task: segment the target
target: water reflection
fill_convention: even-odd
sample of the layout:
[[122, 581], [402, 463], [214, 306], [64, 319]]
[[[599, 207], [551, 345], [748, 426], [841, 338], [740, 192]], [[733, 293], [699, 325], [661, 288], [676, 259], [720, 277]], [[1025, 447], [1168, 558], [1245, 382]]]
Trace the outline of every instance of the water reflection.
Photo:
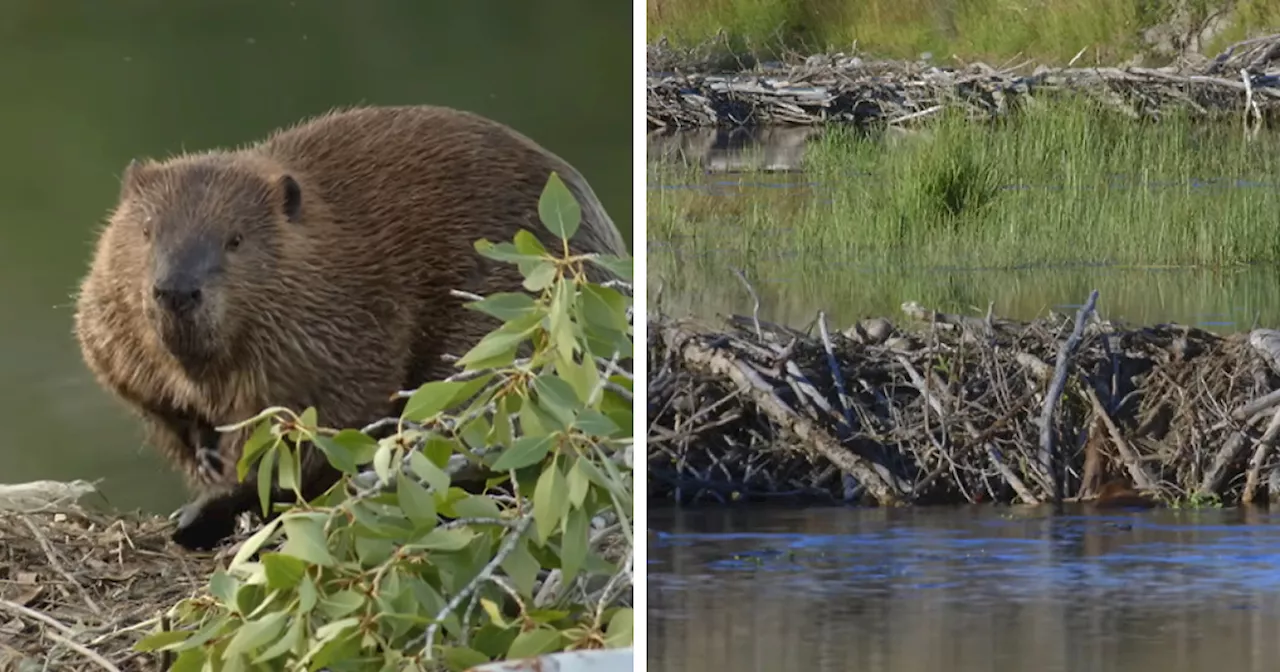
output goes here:
[[1133, 670], [1274, 669], [1280, 660], [1280, 536], [1271, 515], [1257, 511], [1159, 512], [1095, 516], [1086, 511], [1055, 520], [1044, 511], [977, 507], [958, 509], [791, 509], [754, 506], [740, 509], [654, 509], [648, 516], [658, 535], [649, 542], [649, 666], [661, 670], [745, 669], [760, 670]]

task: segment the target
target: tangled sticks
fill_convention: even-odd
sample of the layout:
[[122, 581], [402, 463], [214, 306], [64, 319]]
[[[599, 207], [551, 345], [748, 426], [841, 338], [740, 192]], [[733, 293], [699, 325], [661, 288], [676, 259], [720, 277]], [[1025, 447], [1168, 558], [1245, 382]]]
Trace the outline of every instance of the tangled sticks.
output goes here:
[[[866, 501], [885, 505], [993, 501], [1035, 503], [1054, 499], [1054, 470], [1042, 460], [1041, 422], [1054, 363], [1074, 326], [1072, 317], [1054, 315], [1028, 323], [940, 314], [908, 302], [902, 309], [918, 326], [903, 331], [880, 318], [825, 337], [737, 316], [722, 329], [659, 317], [651, 318], [649, 333], [649, 486], [651, 499], [687, 502], [774, 497]], [[1263, 474], [1280, 489], [1280, 463], [1271, 452], [1280, 427], [1280, 378], [1276, 372], [1280, 333], [1263, 330], [1225, 337], [1179, 325], [1128, 328], [1095, 318], [1080, 321], [1080, 341], [1066, 368], [1063, 396], [1048, 414], [1067, 499], [1091, 499], [1108, 480], [1120, 478], [1165, 501], [1252, 501], [1259, 495]]]
[[665, 44], [649, 46], [647, 113], [649, 129], [674, 129], [707, 126], [813, 125], [836, 122], [864, 125], [876, 123], [900, 124], [929, 117], [951, 106], [975, 118], [997, 117], [1039, 97], [1067, 92], [1083, 95], [1129, 116], [1157, 118], [1177, 108], [1197, 117], [1242, 117], [1246, 127], [1253, 131], [1280, 108], [1280, 33], [1238, 42], [1214, 58], [1157, 68], [1129, 67], [1090, 67], [1040, 68], [1027, 74], [1022, 67], [998, 68], [979, 63], [953, 68], [913, 62], [879, 61], [837, 54], [789, 58], [789, 62], [719, 73], [692, 53], [685, 55]]

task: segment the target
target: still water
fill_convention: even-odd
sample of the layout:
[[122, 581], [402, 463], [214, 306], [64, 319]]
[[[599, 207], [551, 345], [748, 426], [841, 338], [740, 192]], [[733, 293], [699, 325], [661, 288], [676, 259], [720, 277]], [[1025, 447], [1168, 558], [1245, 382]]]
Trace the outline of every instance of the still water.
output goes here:
[[[1096, 288], [1100, 291], [1099, 311], [1105, 318], [1145, 324], [1176, 321], [1222, 332], [1280, 325], [1280, 266], [1262, 265], [1222, 269], [1070, 264], [993, 268], [975, 264], [951, 267], [918, 263], [909, 258], [860, 258], [851, 256], [802, 254], [783, 243], [771, 246], [766, 232], [745, 240], [732, 217], [707, 217], [698, 242], [676, 235], [648, 240], [649, 305], [670, 315], [708, 318], [729, 313], [750, 314], [755, 303], [732, 269], [745, 269], [760, 300], [760, 318], [804, 329], [822, 309], [841, 327], [865, 316], [898, 317], [902, 303], [911, 300], [942, 311], [984, 315], [990, 302], [998, 316], [1029, 320], [1050, 311], [1071, 312]], [[699, 206], [712, 211], [718, 202], [735, 204], [733, 212], [796, 205], [821, 197], [812, 179], [802, 172], [806, 145], [822, 132], [811, 128], [765, 128], [733, 131], [705, 129], [650, 135], [649, 162], [677, 162], [699, 166], [702, 175], [688, 184], [651, 184], [648, 189], [694, 190], [700, 193]], [[1228, 184], [1198, 187], [1275, 189], [1275, 184]], [[1183, 184], [1149, 183], [1148, 189], [1181, 189]], [[776, 227], [780, 242], [788, 223], [783, 216]], [[893, 134], [885, 140], [889, 152], [902, 137]], [[874, 179], [865, 175], [850, 174], [849, 180]], [[1034, 195], [1029, 197], [1027, 207], [1035, 207]]]
[[134, 422], [92, 382], [71, 336], [71, 296], [88, 262], [95, 233], [117, 195], [119, 173], [131, 158], [249, 143], [277, 127], [334, 107], [358, 104], [442, 104], [471, 110], [511, 125], [577, 166], [587, 177], [629, 242], [631, 238], [631, 4], [584, 0], [439, 2], [384, 0], [373, 2], [258, 0], [177, 3], [8, 0], [0, 8], [0, 90], [5, 91], [0, 130], [0, 404], [0, 481], [96, 478], [112, 505], [166, 512], [182, 500], [181, 484], [141, 441]]
[[1211, 670], [1262, 671], [1280, 668], [1280, 529], [1275, 516], [1256, 509], [1099, 514], [1083, 509], [1056, 520], [1045, 510], [980, 507], [953, 509], [751, 508], [650, 509], [649, 576], [648, 669], [669, 672], [709, 670], [861, 670], [876, 672], [1044, 670], [1106, 672], [1121, 670], [1175, 672]]

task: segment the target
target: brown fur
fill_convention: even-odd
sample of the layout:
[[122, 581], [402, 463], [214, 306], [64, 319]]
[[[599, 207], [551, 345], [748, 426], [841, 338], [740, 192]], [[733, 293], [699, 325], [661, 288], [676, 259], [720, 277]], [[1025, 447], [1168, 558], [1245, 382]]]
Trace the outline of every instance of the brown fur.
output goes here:
[[1122, 479], [1113, 479], [1102, 486], [1098, 496], [1094, 502], [1094, 506], [1098, 508], [1154, 508], [1159, 504], [1148, 496], [1133, 489]]
[[[236, 485], [235, 463], [246, 432], [218, 436], [211, 428], [248, 418], [268, 406], [315, 407], [324, 426], [357, 427], [393, 412], [389, 394], [456, 371], [440, 355], [463, 353], [496, 324], [448, 295], [453, 288], [480, 294], [519, 290], [521, 279], [513, 266], [488, 261], [474, 252], [474, 240], [509, 241], [521, 227], [535, 233], [550, 250], [561, 244], [537, 219], [537, 201], [553, 169], [582, 203], [583, 223], [571, 246], [575, 251], [625, 253], [623, 240], [583, 177], [567, 163], [507, 127], [475, 115], [445, 108], [421, 106], [352, 109], [334, 112], [281, 131], [253, 146], [130, 165], [123, 178], [119, 202], [96, 245], [92, 266], [79, 291], [75, 329], [85, 360], [99, 382], [144, 418], [151, 442], [182, 470], [201, 498], [185, 514], [174, 537], [188, 547], [205, 547], [229, 534], [234, 514], [254, 506], [254, 483]], [[159, 307], [152, 288], [169, 281], [195, 283], [201, 292], [200, 308], [182, 319]], [[317, 494], [334, 481], [323, 459], [309, 459], [309, 495]]]

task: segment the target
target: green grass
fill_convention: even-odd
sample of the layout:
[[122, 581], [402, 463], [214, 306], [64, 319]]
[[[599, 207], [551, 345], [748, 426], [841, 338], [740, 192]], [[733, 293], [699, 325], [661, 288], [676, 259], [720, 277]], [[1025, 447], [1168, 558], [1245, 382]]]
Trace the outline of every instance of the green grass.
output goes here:
[[856, 42], [860, 50], [887, 57], [912, 58], [931, 51], [937, 58], [998, 61], [1030, 57], [1042, 63], [1065, 63], [1085, 46], [1091, 47], [1084, 62], [1113, 64], [1144, 52], [1143, 30], [1170, 22], [1180, 5], [1194, 18], [1201, 19], [1217, 8], [1233, 6], [1224, 29], [1202, 49], [1211, 55], [1232, 42], [1280, 25], [1280, 4], [1267, 0], [1242, 0], [1232, 3], [1216, 0], [649, 0], [647, 7], [648, 37], [652, 40], [662, 36], [684, 45], [703, 43], [723, 33], [736, 48], [768, 53], [777, 43], [804, 51], [847, 49]]
[[[689, 185], [704, 181], [696, 169], [671, 163], [651, 164], [648, 225], [650, 240], [680, 240], [683, 247], [698, 252], [731, 245], [740, 252], [788, 250], [800, 257], [854, 259], [884, 268], [903, 266], [1012, 267], [1026, 265], [1095, 263], [1140, 265], [1219, 266], [1280, 261], [1280, 137], [1272, 132], [1248, 143], [1236, 127], [1200, 125], [1179, 117], [1146, 124], [1094, 109], [1089, 103], [1066, 101], [996, 124], [980, 124], [956, 117], [942, 119], [921, 134], [888, 143], [836, 127], [808, 147], [802, 180], [814, 185], [786, 189], [739, 189], [730, 195], [709, 193], [704, 189], [662, 189], [662, 185]], [[778, 176], [740, 175], [743, 184], [780, 181]], [[1238, 187], [1236, 180], [1260, 184]]]

